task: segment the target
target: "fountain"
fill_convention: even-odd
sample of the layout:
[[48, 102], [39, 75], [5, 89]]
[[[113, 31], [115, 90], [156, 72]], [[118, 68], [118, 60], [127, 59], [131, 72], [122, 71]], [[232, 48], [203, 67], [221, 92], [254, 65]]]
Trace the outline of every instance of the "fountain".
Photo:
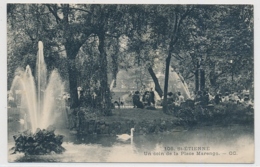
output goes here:
[[[57, 117], [59, 117], [65, 106], [61, 98], [64, 91], [64, 87], [61, 79], [57, 70], [53, 70], [49, 76], [48, 75], [46, 65], [44, 61], [43, 48], [43, 43], [39, 40], [38, 46], [38, 50], [36, 66], [36, 77], [33, 76], [31, 69], [29, 65], [27, 65], [25, 70], [19, 70], [19, 71], [14, 78], [10, 91], [13, 94], [20, 94], [20, 110], [24, 112], [27, 120], [23, 120], [33, 132], [38, 128], [46, 128], [50, 125], [54, 124]], [[23, 114], [20, 118], [24, 118]]]
[[[135, 69], [130, 69], [126, 71], [124, 70], [120, 70], [117, 75], [117, 81], [115, 86], [115, 80], [112, 80], [110, 87], [111, 92], [113, 92], [113, 100], [111, 101], [118, 101], [119, 99], [123, 101], [127, 105], [132, 105], [132, 96], [130, 96], [129, 92], [133, 92], [137, 90], [139, 90], [140, 92], [141, 84], [136, 84], [135, 79], [136, 76], [132, 74], [134, 74]], [[191, 96], [187, 85], [182, 76], [173, 69], [171, 69], [169, 75], [168, 88], [168, 92], [176, 93], [179, 92], [183, 95], [185, 100], [191, 98]], [[153, 88], [153, 91], [155, 86], [153, 81], [148, 71], [145, 71], [147, 75], [142, 75], [142, 80], [143, 78], [142, 84], [146, 85], [146, 90], [150, 91], [150, 88]], [[158, 79], [160, 85], [163, 90], [164, 87], [165, 76], [163, 73], [159, 72], [156, 75]], [[155, 98], [157, 101], [161, 100], [161, 99], [157, 92], [155, 92]]]

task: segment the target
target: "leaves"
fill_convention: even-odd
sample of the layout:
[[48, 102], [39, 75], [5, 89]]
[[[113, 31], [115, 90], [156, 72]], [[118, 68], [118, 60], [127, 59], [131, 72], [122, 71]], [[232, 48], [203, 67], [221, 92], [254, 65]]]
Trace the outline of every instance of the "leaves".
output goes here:
[[63, 153], [66, 150], [61, 146], [63, 141], [63, 136], [61, 135], [55, 135], [54, 133], [55, 129], [52, 128], [54, 127], [48, 127], [47, 130], [45, 129], [42, 130], [38, 128], [36, 132], [33, 135], [29, 130], [25, 131], [21, 134], [13, 137], [15, 142], [15, 147], [12, 148], [13, 151], [14, 149], [14, 153], [18, 152], [25, 153], [25, 155], [39, 155], [50, 154], [54, 153], [59, 154]]

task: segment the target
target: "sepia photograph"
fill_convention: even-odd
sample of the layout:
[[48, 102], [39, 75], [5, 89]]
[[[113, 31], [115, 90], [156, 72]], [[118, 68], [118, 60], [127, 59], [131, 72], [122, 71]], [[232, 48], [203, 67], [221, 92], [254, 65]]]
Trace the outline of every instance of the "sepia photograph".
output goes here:
[[227, 164], [255, 164], [255, 143], [254, 48], [254, 4], [116, 4], [58, 3], [6, 3], [7, 45], [7, 95], [3, 98], [7, 103], [7, 163], [51, 163], [134, 162], [180, 163]]

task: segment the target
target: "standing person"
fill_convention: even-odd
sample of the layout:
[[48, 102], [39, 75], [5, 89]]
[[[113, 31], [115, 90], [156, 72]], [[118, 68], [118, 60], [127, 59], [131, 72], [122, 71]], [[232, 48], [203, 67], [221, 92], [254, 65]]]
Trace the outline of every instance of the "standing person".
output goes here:
[[140, 90], [140, 94], [144, 94], [146, 90], [146, 86], [144, 85], [142, 85]]
[[63, 93], [63, 96], [62, 97], [66, 107], [70, 107], [70, 94], [68, 93]]
[[90, 89], [87, 89], [85, 97], [85, 100], [88, 106], [92, 104], [92, 99]]
[[155, 95], [153, 89], [154, 88], [151, 88], [150, 93], [149, 99], [150, 103], [152, 103], [153, 106], [155, 106]]
[[79, 105], [81, 106], [85, 106], [86, 100], [83, 90], [82, 92], [81, 90], [80, 94]]
[[63, 100], [62, 103], [64, 104], [65, 108], [66, 116], [67, 128], [69, 128], [70, 124], [70, 94], [66, 93], [63, 93], [62, 100]]
[[92, 94], [92, 107], [95, 108], [97, 107], [97, 93], [96, 95], [95, 90]]

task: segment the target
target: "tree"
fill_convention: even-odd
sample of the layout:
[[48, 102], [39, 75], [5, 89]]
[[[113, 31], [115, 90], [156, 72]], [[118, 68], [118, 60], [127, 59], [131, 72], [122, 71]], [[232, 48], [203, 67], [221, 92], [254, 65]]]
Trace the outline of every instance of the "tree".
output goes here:
[[[194, 75], [196, 63], [198, 58], [203, 58], [203, 67], [206, 72], [207, 84], [212, 88], [211, 92], [217, 90], [224, 86], [222, 83], [230, 81], [238, 79], [236, 76], [240, 75], [244, 71], [252, 71], [253, 57], [252, 49], [253, 47], [253, 12], [252, 14], [253, 8], [249, 5], [196, 5], [191, 13], [184, 21], [183, 27], [180, 32], [183, 38], [177, 45], [180, 50], [180, 52], [174, 52], [180, 56], [178, 68], [185, 73], [184, 78], [187, 79]], [[240, 84], [244, 81], [238, 80], [232, 84]], [[183, 69], [187, 66], [192, 67], [188, 70]], [[249, 77], [252, 78], [252, 75], [244, 75], [245, 78]]]
[[[236, 81], [236, 89], [252, 85], [253, 79], [253, 6], [246, 5], [131, 5], [47, 4], [8, 4], [8, 78], [9, 86], [16, 69], [19, 65], [23, 67], [29, 64], [34, 72], [35, 64], [35, 55], [38, 41], [43, 40], [45, 48], [45, 58], [48, 69], [58, 68], [63, 78], [68, 79], [73, 108], [78, 107], [77, 87], [83, 85], [87, 88], [91, 87], [91, 82], [95, 83], [101, 109], [106, 116], [111, 114], [110, 110], [109, 73], [114, 80], [119, 69], [128, 69], [134, 67], [144, 67], [150, 74], [155, 84], [156, 90], [160, 96], [164, 95], [164, 110], [167, 114], [167, 100], [169, 68], [172, 67], [183, 76], [184, 80], [193, 83], [198, 58], [203, 59], [203, 67], [205, 71], [207, 85], [211, 85], [215, 89], [222, 87], [224, 81]], [[165, 85], [162, 91], [155, 74], [159, 68], [164, 68], [165, 76]], [[155, 67], [160, 62], [160, 67]], [[87, 67], [90, 64], [94, 66]], [[83, 72], [85, 68], [87, 72]]]
[[167, 97], [168, 89], [169, 71], [171, 59], [174, 49], [174, 47], [180, 37], [179, 30], [180, 32], [180, 27], [182, 23], [185, 18], [189, 13], [191, 10], [191, 6], [173, 6], [169, 5], [169, 6], [158, 5], [157, 8], [155, 15], [154, 14], [155, 19], [153, 23], [154, 36], [161, 40], [160, 42], [165, 41], [167, 44], [167, 56], [165, 62], [165, 79], [164, 92], [163, 109], [166, 114], [168, 112]]
[[[103, 24], [105, 15], [101, 13], [98, 5], [86, 5], [52, 4], [48, 4], [40, 5], [37, 4], [33, 5], [17, 5], [14, 7], [10, 7], [13, 13], [15, 9], [24, 14], [21, 21], [22, 25], [22, 31], [26, 32], [26, 36], [35, 42], [41, 39], [45, 43], [45, 47], [48, 53], [49, 48], [52, 52], [54, 47], [58, 48], [58, 52], [64, 49], [65, 53], [69, 84], [70, 93], [72, 102], [70, 106], [75, 109], [78, 105], [77, 84], [78, 73], [75, 60], [81, 47], [92, 34], [98, 35], [99, 39], [99, 45], [98, 49], [100, 53], [100, 67], [104, 67], [106, 71], [106, 54], [104, 50], [104, 36], [106, 31], [102, 31]], [[106, 72], [100, 74], [105, 76], [100, 76], [100, 78], [106, 78]], [[34, 24], [40, 22], [40, 26], [33, 26]], [[31, 23], [26, 26], [27, 21], [28, 23], [28, 17]], [[35, 15], [36, 12], [39, 15]], [[11, 23], [14, 20], [10, 20]], [[102, 82], [102, 85], [106, 84]], [[105, 90], [100, 92], [106, 92]], [[11, 19], [15, 17], [13, 16]], [[40, 32], [38, 28], [41, 30]]]
[[179, 37], [179, 28], [182, 23], [183, 19], [187, 16], [191, 9], [190, 6], [184, 6], [162, 5], [146, 5], [142, 6], [135, 6], [130, 10], [133, 21], [129, 23], [131, 23], [130, 28], [132, 26], [131, 33], [127, 34], [129, 38], [129, 45], [128, 52], [135, 52], [135, 58], [137, 66], [146, 66], [155, 84], [155, 89], [161, 97], [163, 94], [157, 79], [156, 75], [154, 74], [153, 67], [155, 65], [154, 61], [157, 59], [164, 59], [163, 55], [153, 54], [161, 50], [160, 52], [168, 55], [165, 59], [166, 59], [165, 72], [164, 99], [164, 109], [167, 113], [167, 95], [168, 87], [169, 69], [174, 46], [176, 44]]
[[63, 4], [59, 5], [55, 4], [46, 4], [46, 6], [56, 21], [56, 23], [52, 23], [52, 26], [57, 27], [55, 33], [56, 37], [61, 37], [61, 42], [65, 49], [67, 58], [68, 72], [69, 84], [71, 100], [71, 107], [74, 108], [78, 107], [77, 80], [78, 71], [76, 70], [76, 66], [75, 59], [81, 47], [93, 32], [93, 27], [88, 24], [88, 22], [91, 18], [92, 13], [90, 12], [88, 7], [84, 5], [75, 5]]
[[135, 63], [134, 64], [137, 68], [144, 67], [149, 73], [155, 85], [155, 90], [161, 98], [163, 96], [163, 92], [160, 85], [155, 73], [154, 70], [156, 64], [155, 60], [159, 58], [158, 54], [156, 54], [156, 50], [153, 48], [154, 42], [154, 40], [150, 38], [150, 36], [151, 32], [146, 24], [145, 24], [141, 26], [143, 27], [139, 27], [139, 29], [135, 30], [137, 32], [132, 34], [129, 38], [128, 48], [127, 52], [134, 55], [133, 60], [134, 58]]

